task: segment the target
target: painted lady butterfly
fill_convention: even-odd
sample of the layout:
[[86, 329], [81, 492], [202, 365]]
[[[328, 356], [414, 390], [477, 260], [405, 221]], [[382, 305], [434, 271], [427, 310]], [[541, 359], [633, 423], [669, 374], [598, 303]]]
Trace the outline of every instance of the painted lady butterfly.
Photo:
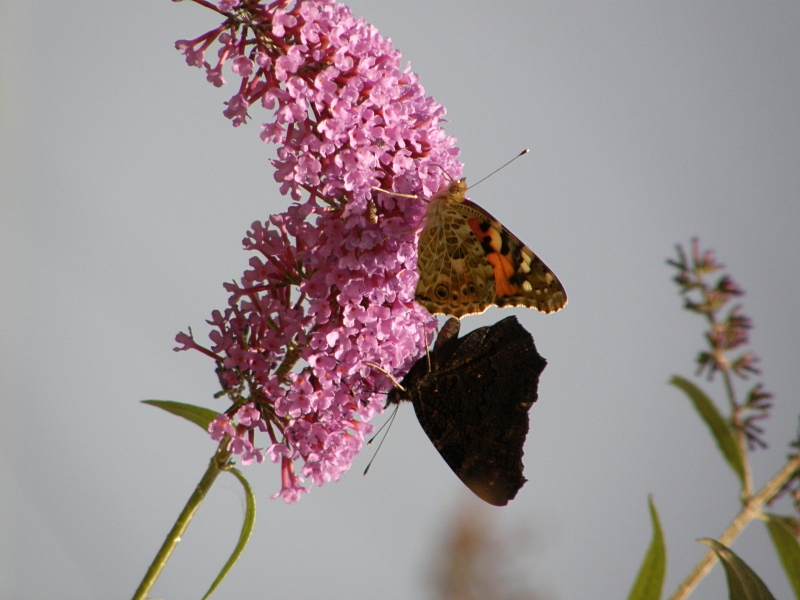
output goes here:
[[424, 227], [419, 238], [417, 266], [420, 276], [415, 295], [416, 300], [432, 314], [443, 314], [456, 317], [481, 313], [491, 306], [526, 306], [545, 313], [552, 313], [564, 307], [567, 302], [565, 290], [555, 275], [531, 250], [481, 207], [465, 199], [466, 185], [465, 178], [451, 183], [433, 196], [427, 207]]

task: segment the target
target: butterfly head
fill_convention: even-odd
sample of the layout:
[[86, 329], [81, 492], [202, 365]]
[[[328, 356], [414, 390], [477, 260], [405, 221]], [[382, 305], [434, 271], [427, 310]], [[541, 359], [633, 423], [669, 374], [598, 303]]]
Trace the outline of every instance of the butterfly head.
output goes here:
[[402, 390], [399, 388], [395, 387], [389, 390], [384, 407], [385, 410], [391, 405], [399, 405], [401, 401], [410, 401], [411, 399], [409, 394], [406, 390]]
[[466, 178], [462, 178], [460, 179], [454, 180], [444, 186], [435, 194], [431, 200], [431, 202], [439, 201], [450, 202], [463, 202], [465, 198], [465, 193], [467, 189]]

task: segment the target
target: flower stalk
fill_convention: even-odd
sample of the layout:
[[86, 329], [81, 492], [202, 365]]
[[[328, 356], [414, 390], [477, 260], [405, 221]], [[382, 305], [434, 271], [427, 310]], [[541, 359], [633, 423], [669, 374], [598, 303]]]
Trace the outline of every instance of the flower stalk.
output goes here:
[[145, 600], [174, 550], [180, 541], [191, 520], [201, 504], [219, 474], [232, 466], [230, 460], [232, 453], [228, 448], [229, 438], [225, 437], [220, 443], [205, 473], [187, 502], [147, 571], [142, 581], [133, 596], [133, 600]]
[[[227, 66], [240, 83], [222, 113], [236, 128], [252, 119], [250, 109], [262, 107], [269, 116], [261, 126], [261, 140], [277, 146], [277, 157], [270, 161], [281, 192], [294, 200], [285, 212], [253, 223], [242, 244], [254, 254], [240, 281], [223, 284], [230, 295], [225, 309], [212, 312], [208, 347], [196, 341], [192, 332], [177, 334], [178, 350], [195, 350], [213, 359], [221, 390], [214, 397], [228, 399], [228, 409], [215, 415], [207, 409], [165, 401], [149, 401], [204, 427], [219, 444], [216, 454], [133, 597], [144, 600], [219, 472], [230, 469], [249, 491], [245, 478], [231, 465], [237, 455], [244, 466], [269, 460], [280, 465], [281, 489], [274, 495], [291, 504], [309, 491], [306, 479], [320, 486], [346, 472], [372, 429], [369, 420], [383, 409], [382, 391], [391, 381], [370, 363], [397, 374], [408, 370], [425, 349], [436, 320], [413, 301], [416, 282], [416, 230], [425, 211], [422, 200], [462, 173], [454, 140], [441, 129], [445, 109], [429, 97], [410, 68], [400, 69], [400, 53], [368, 23], [354, 19], [348, 8], [331, 0], [219, 0], [192, 0], [225, 18], [217, 27], [193, 39], [175, 43], [189, 65], [205, 70], [207, 81], [220, 88], [226, 84], [223, 71]], [[237, 548], [208, 593], [212, 593], [245, 546], [254, 517], [254, 503]], [[216, 59], [209, 63], [205, 56], [215, 49]]]

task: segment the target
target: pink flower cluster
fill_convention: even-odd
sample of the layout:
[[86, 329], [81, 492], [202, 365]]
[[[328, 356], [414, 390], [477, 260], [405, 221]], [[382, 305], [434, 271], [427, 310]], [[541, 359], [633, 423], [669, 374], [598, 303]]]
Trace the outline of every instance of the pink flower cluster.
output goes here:
[[[416, 232], [425, 207], [422, 201], [375, 192], [372, 186], [428, 197], [462, 172], [454, 142], [440, 127], [445, 109], [428, 96], [410, 69], [400, 70], [400, 55], [374, 27], [354, 18], [347, 7], [328, 0], [280, 1], [269, 4], [246, 0], [225, 0], [214, 6], [203, 0], [193, 0], [226, 16], [221, 26], [195, 39], [176, 42], [190, 65], [205, 68], [209, 82], [223, 86], [222, 67], [228, 62], [241, 84], [223, 112], [237, 126], [249, 119], [249, 108], [259, 103], [273, 115], [261, 128], [262, 140], [278, 145], [275, 178], [295, 202], [286, 212], [252, 224], [243, 244], [255, 253], [239, 284], [228, 283], [229, 307], [212, 315], [211, 348], [201, 347], [190, 334], [178, 334], [179, 350], [196, 349], [214, 358], [223, 389], [234, 405], [209, 426], [213, 439], [231, 438], [230, 447], [247, 464], [269, 458], [281, 463], [282, 491], [275, 495], [294, 503], [307, 488], [302, 485], [307, 477], [319, 486], [346, 471], [372, 428], [367, 421], [382, 408], [387, 378], [368, 365], [373, 362], [394, 373], [404, 373], [424, 350], [424, 339], [431, 339], [434, 320], [413, 301], [416, 282]], [[219, 46], [215, 65], [206, 61], [206, 53], [215, 42]], [[268, 448], [257, 448], [256, 431], [269, 436]]]

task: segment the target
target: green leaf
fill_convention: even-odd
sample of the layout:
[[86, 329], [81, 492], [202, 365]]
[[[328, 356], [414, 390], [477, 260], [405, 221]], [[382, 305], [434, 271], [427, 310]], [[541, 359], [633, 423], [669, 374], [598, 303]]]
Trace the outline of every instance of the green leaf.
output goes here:
[[792, 586], [796, 599], [800, 600], [800, 544], [787, 518], [776, 515], [768, 514], [767, 526], [774, 545], [788, 579]]
[[725, 459], [740, 479], [743, 485], [745, 480], [744, 458], [739, 444], [732, 428], [719, 412], [714, 404], [703, 391], [690, 381], [678, 376], [673, 376], [669, 383], [681, 389], [692, 402], [695, 408], [710, 430]]
[[166, 411], [183, 418], [199, 426], [207, 431], [210, 423], [217, 417], [219, 413], [209, 409], [189, 404], [172, 401], [156, 400], [143, 400], [142, 403], [158, 407]]
[[651, 495], [648, 500], [653, 531], [651, 543], [627, 600], [660, 600], [666, 572], [666, 548], [657, 512]]
[[246, 509], [244, 521], [238, 542], [232, 554], [203, 598], [205, 600], [211, 595], [227, 575], [244, 550], [254, 527], [256, 512], [256, 506], [255, 497], [251, 487], [241, 472], [234, 468], [227, 469], [238, 478], [244, 487], [246, 499]]
[[709, 538], [703, 538], [699, 541], [709, 546], [716, 552], [722, 563], [726, 573], [730, 600], [776, 600], [761, 579], [735, 554], [728, 548], [717, 541]]

